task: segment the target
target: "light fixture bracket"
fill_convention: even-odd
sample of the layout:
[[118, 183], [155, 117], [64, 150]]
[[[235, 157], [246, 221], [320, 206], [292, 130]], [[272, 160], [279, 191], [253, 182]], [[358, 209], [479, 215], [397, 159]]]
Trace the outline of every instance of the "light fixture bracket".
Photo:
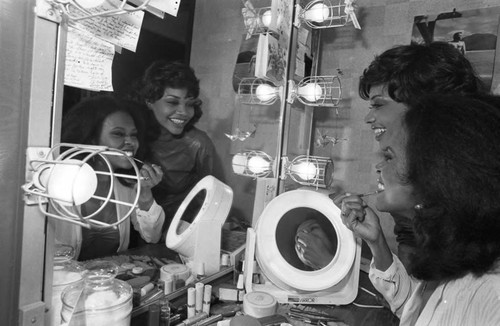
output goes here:
[[62, 20], [61, 10], [57, 9], [52, 3], [52, 1], [48, 0], [37, 0], [36, 2], [35, 11], [36, 15], [40, 18], [42, 18], [51, 21], [55, 23], [60, 23]]
[[[50, 149], [49, 147], [28, 147], [26, 153], [26, 183], [31, 183], [33, 180], [33, 176], [38, 166], [44, 164], [39, 160], [47, 159], [49, 155]], [[37, 205], [41, 202], [42, 203], [46, 203], [48, 202], [47, 198], [38, 196], [32, 193], [24, 192], [24, 200], [27, 205]]]

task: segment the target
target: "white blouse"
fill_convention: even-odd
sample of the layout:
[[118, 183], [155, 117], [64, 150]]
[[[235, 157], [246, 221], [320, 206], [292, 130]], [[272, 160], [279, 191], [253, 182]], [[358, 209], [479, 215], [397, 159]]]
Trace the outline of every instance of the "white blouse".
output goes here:
[[[148, 211], [144, 211], [137, 208], [132, 213], [124, 222], [118, 225], [120, 239], [120, 243], [117, 252], [123, 251], [128, 249], [130, 237], [130, 224], [132, 224], [146, 242], [151, 243], [155, 243], [160, 240], [162, 233], [162, 228], [165, 218], [165, 214], [162, 208], [154, 201], [152, 205]], [[56, 243], [61, 243], [71, 245], [75, 251], [75, 260], [79, 257], [82, 244], [82, 233], [81, 226], [60, 220], [56, 220], [55, 229], [55, 233]], [[133, 202], [137, 193], [134, 189], [127, 187], [116, 181], [114, 184], [114, 194], [117, 200], [128, 202]], [[117, 216], [124, 216], [131, 208], [123, 205], [116, 205], [117, 212]]]
[[400, 319], [400, 326], [435, 326], [467, 326], [500, 326], [500, 269], [497, 268], [493, 271], [478, 278], [471, 274], [452, 281], [441, 283], [433, 292], [424, 307], [422, 301], [422, 297], [427, 283], [409, 276], [401, 261], [393, 254], [393, 264], [385, 271], [376, 270], [372, 259], [369, 273], [369, 277], [375, 288], [383, 295], [390, 305], [391, 309]]

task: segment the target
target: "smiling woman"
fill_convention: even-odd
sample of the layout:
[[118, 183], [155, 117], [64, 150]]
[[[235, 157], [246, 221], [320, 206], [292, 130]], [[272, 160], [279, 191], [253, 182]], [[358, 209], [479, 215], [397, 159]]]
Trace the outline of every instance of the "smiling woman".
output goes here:
[[212, 174], [215, 150], [212, 141], [205, 132], [198, 129], [194, 126], [202, 116], [201, 101], [198, 97], [200, 92], [198, 80], [192, 68], [185, 64], [178, 62], [171, 62], [157, 61], [149, 66], [136, 86], [132, 97], [148, 111], [148, 142], [150, 150], [147, 155], [148, 159], [161, 166], [164, 172], [163, 179], [153, 190], [154, 197], [163, 208], [166, 215], [166, 222], [163, 230], [165, 234], [168, 227], [178, 208], [191, 189], [204, 177]]
[[[408, 106], [426, 94], [433, 93], [447, 94], [451, 93], [462, 94], [474, 94], [483, 92], [485, 88], [470, 62], [456, 48], [445, 42], [434, 42], [429, 44], [418, 44], [402, 45], [391, 48], [376, 56], [370, 64], [364, 71], [360, 79], [359, 88], [360, 97], [370, 102], [370, 109], [365, 118], [365, 122], [369, 124], [375, 135], [375, 139], [381, 143], [386, 139], [391, 138], [397, 130], [401, 118], [407, 110]], [[393, 213], [395, 224], [394, 231], [398, 245], [398, 255], [406, 266], [409, 261], [409, 257], [415, 246], [415, 242], [410, 221], [401, 214]]]
[[500, 313], [498, 306], [500, 291], [500, 226], [498, 219], [500, 208], [498, 197], [500, 190], [500, 129], [500, 98], [491, 96], [462, 97], [458, 95], [433, 94], [424, 96], [417, 102], [409, 106], [396, 133], [380, 142], [385, 152], [383, 161], [377, 165], [384, 188], [376, 197], [376, 206], [378, 210], [402, 215], [411, 220], [416, 240], [416, 246], [408, 268], [391, 252], [384, 237], [378, 215], [356, 195], [343, 195], [342, 219], [344, 224], [367, 243], [373, 255], [369, 273], [370, 280], [390, 305], [391, 309], [400, 319], [400, 325], [500, 325]]
[[[153, 199], [151, 188], [160, 182], [163, 174], [159, 166], [144, 163], [139, 171], [143, 178], [138, 203], [139, 207], [126, 222], [119, 224], [117, 228], [92, 228], [88, 229], [63, 221], [58, 221], [56, 225], [56, 238], [59, 242], [70, 245], [75, 249], [75, 257], [82, 261], [115, 254], [129, 248], [131, 230], [130, 221], [145, 242], [157, 242], [161, 234], [160, 230], [165, 218], [163, 210]], [[62, 142], [70, 143], [105, 146], [111, 148], [122, 150], [130, 156], [138, 155], [144, 136], [145, 127], [135, 102], [120, 100], [110, 96], [94, 96], [75, 105], [63, 118]], [[77, 208], [76, 214], [89, 215], [101, 209], [93, 219], [110, 224], [117, 221], [118, 216], [123, 216], [121, 210], [125, 208], [108, 201], [102, 209], [103, 204], [101, 200], [93, 198]], [[119, 178], [115, 177], [112, 198], [118, 200], [125, 201], [136, 196], [137, 190], [135, 184], [130, 184]], [[113, 171], [121, 173], [131, 168], [130, 160], [123, 157], [114, 156], [108, 158]], [[106, 198], [112, 182], [111, 178], [107, 175], [98, 174], [98, 183], [95, 195]], [[106, 162], [99, 157], [88, 162], [96, 172], [106, 170]]]

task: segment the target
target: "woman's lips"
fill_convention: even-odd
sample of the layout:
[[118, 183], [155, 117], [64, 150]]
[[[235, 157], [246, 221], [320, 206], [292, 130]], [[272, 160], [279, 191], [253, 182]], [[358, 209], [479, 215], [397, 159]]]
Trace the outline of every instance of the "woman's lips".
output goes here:
[[372, 129], [375, 135], [375, 137], [377, 140], [380, 139], [381, 136], [386, 132], [386, 128], [380, 127], [372, 127]]

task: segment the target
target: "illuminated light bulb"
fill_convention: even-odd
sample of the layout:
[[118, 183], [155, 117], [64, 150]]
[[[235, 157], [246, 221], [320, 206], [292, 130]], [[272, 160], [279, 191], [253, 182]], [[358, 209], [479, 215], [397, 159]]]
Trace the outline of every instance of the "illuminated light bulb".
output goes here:
[[261, 19], [262, 23], [265, 27], [269, 27], [271, 23], [272, 17], [272, 15], [271, 10], [267, 10], [262, 14]]
[[293, 172], [304, 181], [315, 179], [317, 174], [317, 168], [315, 164], [310, 162], [300, 162], [302, 163], [291, 165], [293, 166], [289, 169]]
[[243, 174], [244, 172], [247, 160], [247, 155], [242, 153], [238, 153], [233, 156], [232, 163], [233, 172], [237, 174]]
[[304, 86], [298, 88], [298, 95], [304, 98], [308, 101], [311, 102], [315, 102], [320, 99], [321, 99], [322, 94], [322, 90], [321, 86], [315, 83], [309, 83]]
[[259, 174], [265, 172], [267, 172], [270, 168], [270, 162], [259, 156], [254, 156], [248, 160], [248, 168], [252, 173]]
[[325, 20], [329, 18], [330, 14], [329, 8], [323, 3], [317, 3], [307, 10], [304, 14], [304, 18], [309, 21], [320, 23], [324, 22]]
[[52, 168], [47, 187], [47, 193], [59, 203], [62, 205], [70, 206], [74, 204], [76, 205], [80, 205], [88, 201], [94, 193], [97, 187], [97, 177], [95, 171], [86, 163], [80, 164], [83, 162], [73, 159], [69, 159], [64, 161], [67, 162], [79, 163], [77, 164], [55, 164]]
[[261, 84], [256, 88], [255, 93], [257, 97], [257, 98], [263, 102], [266, 102], [271, 100], [276, 97], [275, 87], [272, 86], [267, 84]]

